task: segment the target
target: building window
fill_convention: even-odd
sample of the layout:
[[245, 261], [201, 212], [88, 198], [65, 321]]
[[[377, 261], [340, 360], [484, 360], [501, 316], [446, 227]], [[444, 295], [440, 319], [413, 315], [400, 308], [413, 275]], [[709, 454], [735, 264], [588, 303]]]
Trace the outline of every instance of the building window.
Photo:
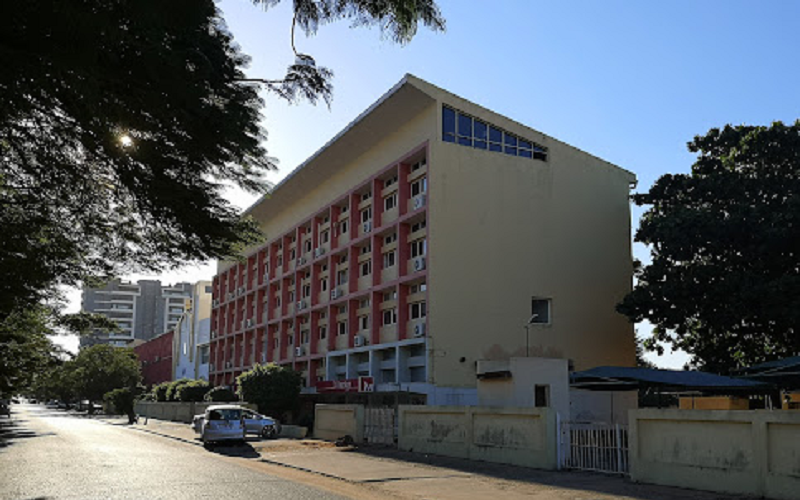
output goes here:
[[547, 161], [547, 149], [544, 147], [522, 138], [448, 107], [443, 105], [442, 112], [442, 140], [446, 142], [457, 143], [464, 146], [496, 152], [504, 152], [505, 154], [544, 161]]
[[320, 288], [322, 292], [326, 292], [328, 289], [328, 279], [326, 278], [322, 278], [320, 281]]
[[545, 408], [550, 406], [550, 385], [534, 385], [534, 407]]
[[288, 344], [289, 346], [293, 346], [294, 344], [294, 336], [290, 334], [287, 338], [288, 340]]
[[361, 265], [361, 275], [362, 277], [370, 275], [372, 271], [372, 267], [371, 260], [366, 260], [368, 261], [364, 261]]
[[311, 289], [310, 285], [307, 284], [302, 286], [302, 292], [303, 298], [308, 298], [311, 294]]
[[456, 114], [454, 110], [448, 107], [442, 107], [442, 137], [443, 141], [452, 143], [456, 142]]
[[339, 234], [342, 235], [346, 235], [348, 230], [348, 224], [347, 220], [344, 220], [340, 222], [339, 227]]
[[342, 270], [337, 272], [337, 286], [339, 286], [344, 285], [347, 281], [347, 272], [346, 270]]
[[307, 253], [311, 252], [312, 248], [312, 243], [310, 239], [309, 239], [305, 241], [304, 246], [304, 252]]
[[290, 251], [290, 260], [292, 260], [292, 261], [296, 259], [296, 251], [293, 247]]
[[394, 266], [395, 264], [396, 254], [393, 250], [389, 252], [383, 254], [383, 268], [386, 269]]
[[411, 191], [411, 196], [414, 197], [427, 191], [427, 177], [423, 177], [411, 183], [410, 189]]
[[329, 239], [329, 231], [327, 230], [320, 232], [320, 238], [321, 244], [325, 244], [328, 243]]
[[319, 340], [323, 340], [327, 338], [327, 326], [320, 326], [318, 330]]
[[397, 235], [396, 233], [392, 233], [391, 235], [385, 237], [384, 240], [384, 245], [388, 245], [396, 241], [397, 239]]
[[292, 290], [288, 292], [288, 299], [290, 303], [293, 302], [294, 302], [295, 294], [293, 290]]
[[412, 224], [410, 232], [413, 233], [418, 231], [426, 227], [426, 220], [424, 219], [416, 223]]
[[383, 301], [397, 300], [397, 292], [395, 291], [388, 291], [390, 292], [385, 292], [383, 295]]
[[384, 211], [388, 211], [396, 207], [397, 203], [397, 197], [396, 193], [394, 193], [384, 198]]
[[339, 321], [337, 325], [338, 331], [339, 332], [337, 332], [339, 336], [346, 335], [347, 333], [347, 322], [345, 321]]
[[368, 244], [361, 247], [360, 252], [361, 255], [366, 255], [370, 253], [371, 251], [371, 244]]
[[418, 319], [426, 317], [426, 302], [422, 301], [424, 302], [419, 302], [410, 304], [409, 307], [410, 315], [410, 319]]
[[550, 324], [551, 320], [551, 299], [545, 298], [534, 298], [532, 300], [532, 306], [530, 323], [535, 324]]
[[276, 348], [276, 349], [280, 347], [280, 339], [277, 337], [275, 337], [274, 340], [273, 345], [274, 343], [274, 348]]
[[309, 332], [306, 330], [302, 331], [301, 332], [301, 343], [305, 344], [309, 343]]
[[426, 166], [427, 162], [427, 160], [423, 158], [423, 159], [411, 165], [410, 171], [413, 172], [420, 170], [421, 168]]
[[209, 346], [205, 345], [200, 347], [199, 350], [200, 364], [208, 364], [209, 362]]
[[366, 201], [370, 199], [372, 195], [372, 193], [371, 192], [367, 192], [363, 194], [361, 198], [361, 201]]
[[385, 326], [396, 324], [397, 320], [397, 316], [396, 307], [391, 309], [387, 309], [382, 312], [382, 325]]
[[369, 317], [370, 316], [366, 315], [365, 316], [361, 316], [359, 317], [359, 321], [360, 329], [363, 330], [368, 330], [369, 328]]
[[425, 238], [424, 238], [414, 241], [409, 244], [410, 248], [410, 254], [412, 258], [418, 257], [426, 255], [427, 244]]
[[371, 207], [368, 207], [361, 211], [361, 221], [364, 222], [368, 222], [371, 220], [372, 216], [372, 212]]
[[397, 175], [392, 177], [384, 181], [384, 188], [386, 188], [396, 183], [398, 179]]

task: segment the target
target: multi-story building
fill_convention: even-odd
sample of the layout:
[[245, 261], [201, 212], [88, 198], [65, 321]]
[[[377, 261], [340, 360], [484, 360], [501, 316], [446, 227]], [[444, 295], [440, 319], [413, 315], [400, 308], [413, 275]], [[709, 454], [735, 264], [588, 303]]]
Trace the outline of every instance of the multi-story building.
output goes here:
[[132, 342], [133, 348], [138, 358], [141, 367], [143, 384], [148, 387], [171, 381], [175, 379], [175, 359], [174, 355], [175, 349], [174, 345], [175, 331], [170, 330], [147, 341], [136, 340]]
[[235, 376], [257, 362], [275, 362], [302, 371], [309, 391], [330, 385], [330, 381], [372, 376], [377, 390], [401, 390], [425, 394], [430, 404], [476, 404], [476, 362], [518, 356], [565, 357], [576, 370], [599, 365], [632, 365], [634, 361], [634, 327], [614, 307], [632, 287], [629, 190], [636, 178], [632, 173], [409, 75], [246, 212], [259, 222], [269, 240], [240, 263], [221, 262], [213, 282], [211, 377], [214, 384], [234, 384]]
[[175, 328], [174, 345], [173, 349], [175, 362], [174, 373], [176, 379], [187, 378], [209, 380], [209, 358], [210, 320], [212, 293], [211, 281], [200, 281], [192, 286], [192, 297], [188, 307], [179, 321]]
[[185, 310], [187, 299], [191, 299], [191, 285], [186, 283], [164, 286], [157, 280], [140, 280], [136, 283], [114, 280], [101, 288], [84, 288], [82, 299], [82, 311], [102, 314], [116, 322], [120, 328], [120, 332], [95, 331], [92, 336], [81, 337], [81, 347], [101, 343], [123, 346], [136, 339], [147, 341], [163, 333], [174, 329]]

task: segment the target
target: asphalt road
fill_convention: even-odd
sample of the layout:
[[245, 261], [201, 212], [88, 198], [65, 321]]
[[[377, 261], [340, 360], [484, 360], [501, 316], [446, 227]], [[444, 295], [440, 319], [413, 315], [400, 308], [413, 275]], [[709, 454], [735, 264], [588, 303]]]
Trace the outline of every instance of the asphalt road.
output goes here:
[[223, 500], [268, 498], [277, 500], [312, 499], [328, 500], [345, 498], [257, 470], [256, 454], [249, 445], [220, 447], [213, 451], [93, 419], [71, 415], [39, 405], [12, 405], [12, 420], [0, 416], [0, 500], [37, 499], [160, 499], [179, 500], [216, 499]]

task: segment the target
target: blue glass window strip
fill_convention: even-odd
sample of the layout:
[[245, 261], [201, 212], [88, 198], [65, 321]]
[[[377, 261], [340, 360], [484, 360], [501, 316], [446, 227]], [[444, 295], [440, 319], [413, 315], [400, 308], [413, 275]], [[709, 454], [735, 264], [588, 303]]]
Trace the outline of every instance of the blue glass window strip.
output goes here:
[[503, 152], [510, 155], [547, 161], [547, 149], [543, 147], [480, 121], [446, 106], [442, 106], [442, 141], [453, 143], [457, 142], [461, 145], [469, 146], [479, 149], [495, 152]]

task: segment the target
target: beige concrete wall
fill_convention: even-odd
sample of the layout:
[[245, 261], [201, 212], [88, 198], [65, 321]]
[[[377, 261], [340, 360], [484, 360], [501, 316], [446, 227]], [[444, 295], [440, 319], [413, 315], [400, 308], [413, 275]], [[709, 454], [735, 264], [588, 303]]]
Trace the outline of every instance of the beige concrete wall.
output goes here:
[[557, 469], [556, 417], [553, 409], [471, 407], [461, 406], [403, 406], [399, 410], [399, 426], [398, 445], [400, 449], [422, 453], [427, 453], [546, 469]]
[[[161, 420], [166, 420], [191, 423], [194, 416], [204, 413], [208, 406], [223, 404], [228, 404], [216, 402], [211, 403], [201, 402], [156, 402], [138, 401], [135, 406], [135, 410], [136, 414], [143, 418], [153, 418]], [[234, 403], [240, 406], [248, 408], [257, 411], [257, 405], [248, 403]]]
[[630, 412], [630, 462], [631, 478], [635, 481], [677, 486], [731, 493], [755, 495], [781, 499], [796, 499], [800, 490], [800, 415], [790, 412], [761, 410], [751, 411], [685, 411], [673, 410], [635, 410]]
[[531, 314], [531, 297], [552, 298], [551, 324], [530, 326], [530, 356], [571, 358], [577, 371], [600, 365], [632, 366], [634, 359], [634, 326], [614, 310], [616, 305], [631, 288], [630, 214], [628, 196], [632, 175], [564, 144], [536, 136], [509, 123], [497, 124], [549, 147], [550, 161], [543, 162], [436, 141], [432, 143], [429, 189], [430, 307], [429, 319], [434, 351], [441, 351], [432, 358], [432, 376], [442, 385], [469, 385], [473, 381], [475, 359], [503, 359], [526, 355], [526, 332], [524, 326]]
[[350, 435], [357, 443], [363, 442], [364, 418], [364, 408], [360, 405], [341, 405], [315, 404], [314, 437], [318, 439], [333, 441], [344, 436]]

